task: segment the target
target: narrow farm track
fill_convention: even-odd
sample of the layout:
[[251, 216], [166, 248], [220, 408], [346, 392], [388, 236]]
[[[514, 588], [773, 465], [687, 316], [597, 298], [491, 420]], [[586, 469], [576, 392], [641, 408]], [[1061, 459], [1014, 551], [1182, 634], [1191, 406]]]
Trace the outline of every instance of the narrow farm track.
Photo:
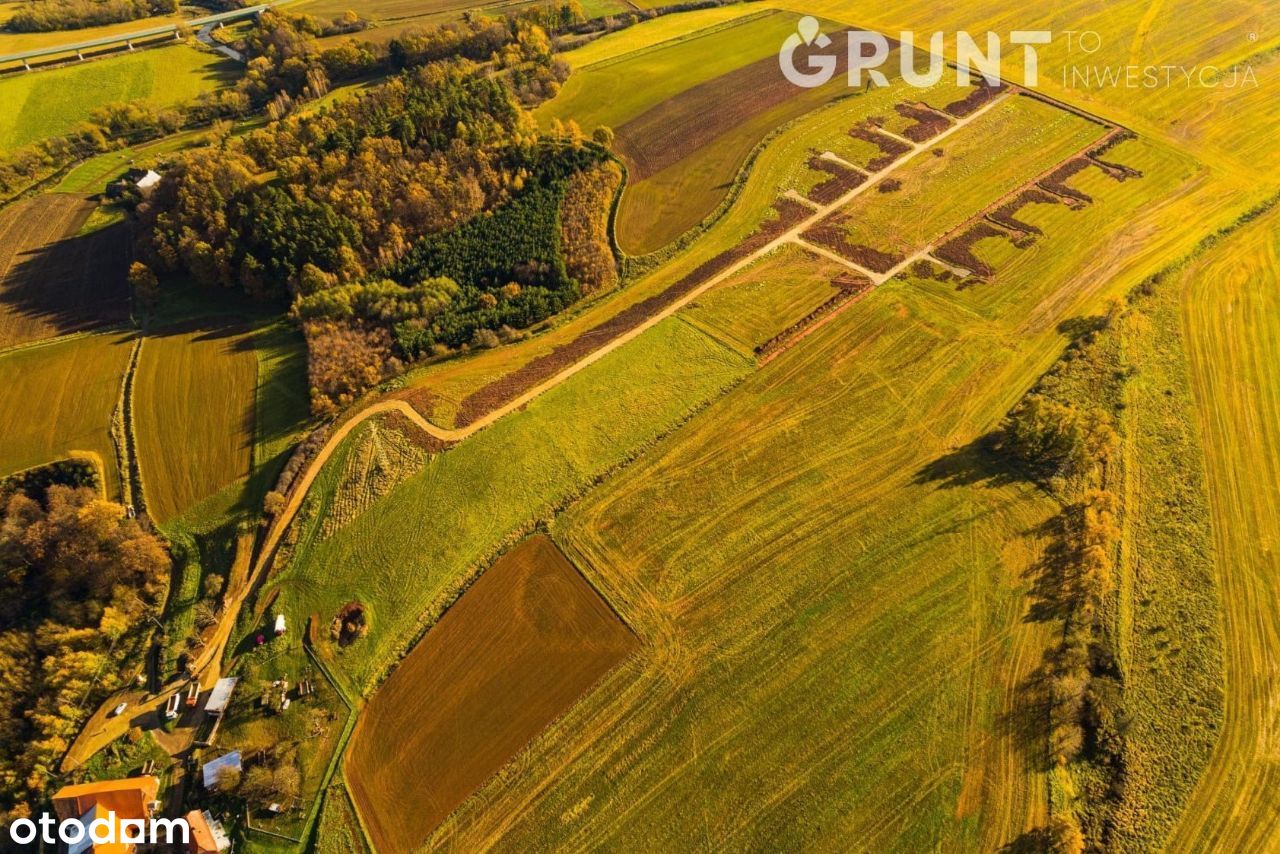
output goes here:
[[[674, 314], [704, 293], [787, 243], [802, 243], [801, 234], [844, 206], [876, 183], [869, 179], [829, 204], [815, 208], [812, 214], [768, 243], [727, 267], [657, 313], [511, 401], [463, 427], [446, 429], [429, 422], [403, 400], [385, 400], [372, 404], [356, 413], [336, 430], [311, 462], [282, 510], [273, 521], [253, 570], [252, 578], [256, 579], [269, 563], [284, 532], [297, 513], [309, 489], [325, 463], [353, 428], [369, 418], [395, 411], [404, 414], [429, 435], [446, 443], [455, 444], [527, 405], [532, 400], [618, 349]], [[885, 177], [1004, 102], [1011, 95], [1005, 94], [993, 99], [981, 108], [923, 144], [912, 144], [912, 150], [881, 170], [870, 175], [873, 179]], [[895, 272], [922, 255], [923, 251], [895, 268]], [[872, 274], [877, 284], [891, 277]], [[228, 609], [228, 619], [234, 620], [233, 609]]]
[[1203, 432], [1214, 531], [1217, 544], [1226, 647], [1225, 721], [1217, 745], [1169, 845], [1169, 851], [1248, 850], [1275, 850], [1280, 841], [1280, 710], [1280, 294], [1274, 285], [1280, 269], [1279, 215], [1274, 212], [1248, 227], [1191, 270], [1183, 308], [1183, 323]]

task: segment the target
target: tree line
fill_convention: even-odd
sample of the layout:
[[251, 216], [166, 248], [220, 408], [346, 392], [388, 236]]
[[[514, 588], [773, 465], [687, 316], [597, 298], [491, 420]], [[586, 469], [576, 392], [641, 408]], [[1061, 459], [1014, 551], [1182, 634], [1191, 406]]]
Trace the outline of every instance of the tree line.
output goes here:
[[5, 23], [4, 28], [11, 32], [40, 32], [83, 28], [130, 21], [155, 15], [176, 14], [179, 6], [178, 0], [26, 0]]

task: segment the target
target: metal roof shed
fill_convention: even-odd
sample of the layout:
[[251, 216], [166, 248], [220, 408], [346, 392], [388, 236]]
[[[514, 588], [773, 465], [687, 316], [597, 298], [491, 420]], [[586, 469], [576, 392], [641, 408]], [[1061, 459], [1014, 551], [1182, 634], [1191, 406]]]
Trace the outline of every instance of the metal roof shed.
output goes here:
[[235, 687], [239, 679], [235, 677], [226, 677], [218, 680], [214, 685], [205, 706], [205, 711], [210, 714], [221, 715], [228, 705]]
[[236, 771], [242, 770], [242, 763], [240, 751], [233, 751], [206, 763], [202, 767], [202, 779], [203, 785], [206, 789], [214, 787], [218, 783], [219, 775], [224, 769], [230, 769]]

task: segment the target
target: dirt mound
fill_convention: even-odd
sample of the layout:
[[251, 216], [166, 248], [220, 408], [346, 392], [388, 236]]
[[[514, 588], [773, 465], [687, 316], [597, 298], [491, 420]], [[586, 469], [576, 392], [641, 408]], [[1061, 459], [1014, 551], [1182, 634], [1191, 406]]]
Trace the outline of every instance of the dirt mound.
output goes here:
[[841, 214], [836, 214], [804, 232], [804, 238], [817, 245], [821, 246], [862, 267], [878, 273], [886, 273], [904, 260], [902, 256], [884, 252], [862, 245], [851, 243], [847, 232], [844, 227], [847, 218]]
[[1060, 198], [1037, 187], [1025, 188], [1011, 199], [993, 210], [988, 216], [993, 221], [1003, 227], [1026, 234], [1042, 235], [1042, 230], [1036, 226], [1017, 219], [1016, 214], [1024, 206], [1035, 203], [1056, 204], [1061, 202]]
[[1060, 166], [1038, 183], [1041, 188], [1066, 200], [1069, 205], [1077, 206], [1092, 203], [1093, 199], [1088, 195], [1066, 184], [1067, 180], [1089, 167], [1093, 162], [1086, 156], [1082, 156], [1071, 159]]
[[363, 603], [358, 602], [349, 602], [335, 615], [330, 627], [330, 638], [340, 646], [345, 647], [357, 640], [366, 636], [369, 628]]
[[837, 293], [798, 321], [755, 348], [755, 354], [763, 365], [794, 345], [833, 318], [841, 311], [871, 290], [874, 284], [866, 277], [851, 273], [843, 273], [832, 280], [832, 285], [837, 288]]
[[975, 277], [986, 280], [995, 273], [994, 269], [976, 257], [972, 251], [973, 246], [981, 240], [992, 237], [1008, 236], [1007, 232], [986, 221], [978, 221], [956, 237], [944, 243], [935, 250], [933, 254], [943, 261], [969, 271]]

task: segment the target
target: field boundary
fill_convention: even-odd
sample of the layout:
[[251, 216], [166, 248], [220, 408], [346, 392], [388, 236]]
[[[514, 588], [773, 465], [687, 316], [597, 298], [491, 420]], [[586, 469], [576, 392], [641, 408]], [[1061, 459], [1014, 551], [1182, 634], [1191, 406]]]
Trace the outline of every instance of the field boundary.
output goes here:
[[[785, 14], [787, 10], [771, 7], [761, 9], [687, 33], [680, 34], [629, 52], [606, 58], [578, 67], [579, 71], [590, 69], [607, 67], [674, 46], [718, 34], [741, 25], [775, 15]], [[679, 10], [674, 12], [660, 13], [646, 20], [657, 20], [672, 14], [679, 14]], [[750, 0], [740, 0], [740, 3], [726, 3], [719, 7], [738, 5], [747, 6]], [[602, 37], [612, 33], [603, 33]]]
[[111, 417], [110, 435], [116, 454], [122, 502], [127, 508], [135, 508], [141, 515], [146, 516], [145, 499], [143, 494], [141, 468], [136, 449], [136, 439], [133, 428], [133, 385], [144, 336], [138, 335], [134, 341], [126, 368], [122, 378], [116, 406]]

